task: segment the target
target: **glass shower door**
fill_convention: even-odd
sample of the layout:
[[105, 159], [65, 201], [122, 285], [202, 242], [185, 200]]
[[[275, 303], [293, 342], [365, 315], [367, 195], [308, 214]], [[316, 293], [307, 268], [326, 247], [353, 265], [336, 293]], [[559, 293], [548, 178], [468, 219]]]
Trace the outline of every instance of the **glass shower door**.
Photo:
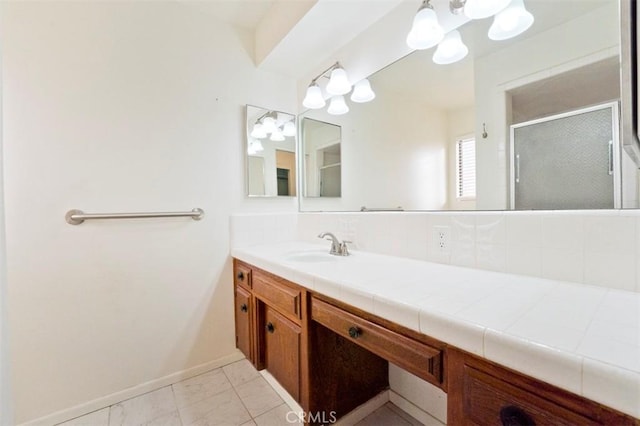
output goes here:
[[531, 121], [511, 126], [511, 207], [516, 210], [593, 209], [607, 209], [619, 207], [620, 201], [620, 167], [618, 133], [618, 110], [617, 103], [607, 104]]

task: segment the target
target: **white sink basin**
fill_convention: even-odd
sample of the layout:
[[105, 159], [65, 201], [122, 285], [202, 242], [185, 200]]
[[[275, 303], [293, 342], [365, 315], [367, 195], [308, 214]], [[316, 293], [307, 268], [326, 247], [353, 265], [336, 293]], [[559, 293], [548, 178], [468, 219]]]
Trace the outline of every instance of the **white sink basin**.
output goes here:
[[333, 262], [337, 260], [339, 256], [331, 255], [326, 251], [312, 250], [306, 251], [293, 252], [285, 256], [284, 260], [292, 262], [310, 263], [329, 262]]

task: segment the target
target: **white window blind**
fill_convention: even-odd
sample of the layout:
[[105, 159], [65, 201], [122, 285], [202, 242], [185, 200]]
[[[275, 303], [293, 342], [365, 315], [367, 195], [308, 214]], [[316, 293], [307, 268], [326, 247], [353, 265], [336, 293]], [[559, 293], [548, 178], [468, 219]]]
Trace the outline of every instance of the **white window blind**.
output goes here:
[[469, 138], [460, 140], [456, 143], [457, 159], [457, 198], [462, 199], [475, 199], [476, 195], [476, 161], [475, 138]]

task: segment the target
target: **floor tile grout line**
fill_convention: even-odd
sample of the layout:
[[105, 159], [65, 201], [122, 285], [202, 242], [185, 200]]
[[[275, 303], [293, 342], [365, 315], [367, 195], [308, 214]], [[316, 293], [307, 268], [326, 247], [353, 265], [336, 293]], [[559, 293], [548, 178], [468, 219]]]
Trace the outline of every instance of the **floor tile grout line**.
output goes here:
[[[255, 420], [245, 403], [238, 393], [236, 387], [229, 377], [227, 373], [225, 372], [223, 368], [221, 368], [222, 371], [225, 376], [231, 385], [231, 388], [240, 401], [242, 405], [251, 418], [249, 419], [255, 423]], [[232, 365], [233, 363], [229, 364], [226, 365]], [[245, 382], [244, 382], [240, 384], [247, 383]], [[237, 362], [235, 363], [239, 362], [241, 361], [235, 361]]]

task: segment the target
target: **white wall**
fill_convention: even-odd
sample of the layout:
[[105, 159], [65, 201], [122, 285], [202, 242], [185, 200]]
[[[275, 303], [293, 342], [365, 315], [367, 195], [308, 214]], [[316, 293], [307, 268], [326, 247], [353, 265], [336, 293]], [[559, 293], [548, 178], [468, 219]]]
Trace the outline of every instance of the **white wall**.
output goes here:
[[510, 123], [510, 106], [508, 90], [619, 54], [619, 32], [617, 2], [611, 2], [606, 5], [580, 17], [524, 40], [516, 45], [476, 59], [475, 64], [475, 99], [482, 100], [476, 107], [476, 126], [475, 133], [478, 141], [482, 132], [482, 124], [486, 123], [489, 137], [477, 146], [477, 208], [483, 210], [508, 209], [508, 158], [508, 131]]
[[[295, 110], [295, 83], [284, 77], [256, 70], [252, 61], [253, 35], [214, 20], [203, 2], [2, 2], [4, 129], [9, 317], [16, 422], [24, 422], [62, 410], [47, 420], [80, 414], [92, 404], [69, 408], [100, 397], [103, 404], [115, 393], [157, 379], [234, 354], [231, 265], [228, 255], [228, 227], [230, 211], [295, 210], [295, 199], [253, 200], [244, 198], [244, 103], [285, 111]], [[172, 219], [137, 221], [95, 221], [76, 226], [65, 224], [64, 213], [73, 208], [98, 212], [190, 210], [196, 206], [206, 210], [204, 220]]]
[[363, 104], [350, 103], [350, 112], [340, 116], [331, 116], [324, 110], [310, 111], [307, 115], [312, 118], [342, 126], [341, 156], [342, 166], [342, 198], [304, 198], [302, 204], [303, 210], [359, 210], [362, 206], [377, 208], [401, 207], [414, 210], [446, 209], [447, 197], [447, 129], [446, 114], [442, 111], [404, 100], [401, 113], [397, 108], [398, 99], [391, 93], [380, 92], [373, 101]]
[[[9, 425], [13, 424], [13, 420], [12, 399], [10, 390], [9, 375], [8, 343], [7, 306], [6, 294], [7, 290], [6, 271], [6, 249], [4, 212], [5, 212], [3, 173], [2, 122], [3, 124], [2, 112], [2, 103], [0, 103], [0, 425]], [[2, 93], [2, 55], [0, 54], [0, 93]], [[0, 52], [2, 43], [0, 37]]]

